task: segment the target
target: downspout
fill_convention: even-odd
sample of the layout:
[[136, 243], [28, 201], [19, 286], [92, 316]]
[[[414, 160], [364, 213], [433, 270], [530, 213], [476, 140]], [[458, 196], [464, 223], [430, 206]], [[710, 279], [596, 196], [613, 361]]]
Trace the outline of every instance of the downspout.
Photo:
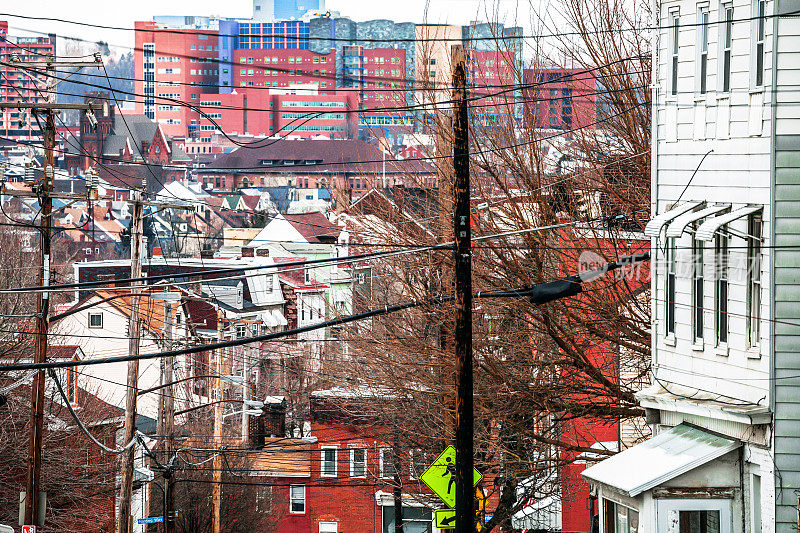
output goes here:
[[[742, 532], [747, 531], [746, 526], [746, 520], [745, 516], [746, 512], [745, 497], [745, 485], [744, 462], [744, 443], [739, 448], [739, 463], [740, 485], [740, 496], [742, 509], [741, 512], [741, 520]], [[752, 523], [752, 515], [751, 518], [750, 516]]]
[[[658, 131], [657, 106], [659, 94], [658, 89], [658, 57], [660, 14], [658, 0], [652, 0], [651, 8], [657, 24], [653, 24], [651, 43], [652, 50], [651, 71], [651, 187], [651, 217], [656, 215], [658, 207]], [[656, 273], [658, 262], [658, 236], [650, 240], [652, 255], [650, 282], [651, 287], [651, 372], [654, 376], [658, 365], [658, 355], [657, 332], [658, 323], [657, 316], [657, 298]]]

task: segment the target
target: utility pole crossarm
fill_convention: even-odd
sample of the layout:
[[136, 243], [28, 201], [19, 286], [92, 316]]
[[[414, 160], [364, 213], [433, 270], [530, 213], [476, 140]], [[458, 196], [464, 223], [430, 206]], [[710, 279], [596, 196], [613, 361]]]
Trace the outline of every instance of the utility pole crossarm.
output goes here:
[[103, 109], [103, 104], [87, 103], [56, 103], [44, 102], [38, 103], [16, 102], [0, 102], [0, 109], [8, 108], [17, 109], [25, 109], [49, 111], [62, 110], [72, 110], [95, 111], [99, 111]]
[[45, 61], [5, 61], [1, 64], [11, 68], [31, 69], [40, 68], [46, 68], [50, 69], [61, 68], [102, 67], [102, 61], [93, 60], [91, 61], [69, 61], [47, 60]]

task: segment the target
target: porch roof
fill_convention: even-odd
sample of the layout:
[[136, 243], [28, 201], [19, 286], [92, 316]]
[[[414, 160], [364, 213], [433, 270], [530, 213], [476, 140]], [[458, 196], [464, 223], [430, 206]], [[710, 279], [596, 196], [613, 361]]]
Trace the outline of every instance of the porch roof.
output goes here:
[[740, 441], [713, 434], [688, 424], [682, 424], [661, 433], [646, 441], [599, 463], [585, 470], [582, 475], [589, 480], [613, 487], [630, 496], [634, 497], [665, 482], [715, 459], [741, 446]]

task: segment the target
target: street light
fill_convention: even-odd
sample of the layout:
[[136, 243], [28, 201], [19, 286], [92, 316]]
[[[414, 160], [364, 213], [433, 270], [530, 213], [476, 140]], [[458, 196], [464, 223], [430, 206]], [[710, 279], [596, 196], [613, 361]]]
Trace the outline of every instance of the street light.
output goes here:
[[233, 415], [244, 414], [252, 416], [259, 416], [264, 413], [259, 409], [247, 409], [245, 410], [237, 411], [229, 413], [223, 415], [223, 419]]

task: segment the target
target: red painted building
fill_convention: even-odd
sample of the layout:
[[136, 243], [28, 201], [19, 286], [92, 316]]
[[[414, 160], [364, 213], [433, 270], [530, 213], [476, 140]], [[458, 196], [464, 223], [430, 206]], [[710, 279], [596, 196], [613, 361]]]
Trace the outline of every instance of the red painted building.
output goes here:
[[231, 65], [233, 78], [232, 88], [241, 91], [246, 88], [248, 94], [267, 88], [283, 88], [299, 84], [316, 84], [320, 94], [335, 94], [335, 53], [325, 54], [317, 54], [308, 50], [298, 49], [241, 49], [233, 51], [233, 64]]
[[229, 94], [202, 94], [199, 104], [204, 113], [189, 112], [189, 137], [209, 138], [212, 133], [221, 131], [233, 135], [273, 136], [307, 138], [320, 136], [333, 139], [350, 139], [355, 137], [357, 127], [354, 95], [318, 94], [314, 85], [255, 90], [235, 90]]
[[[29, 72], [6, 65], [7, 62], [17, 61], [21, 62], [42, 61], [55, 54], [55, 35], [51, 34], [47, 37], [12, 37], [8, 35], [8, 21], [0, 21], [0, 76], [4, 82], [0, 86], [0, 102], [25, 102], [32, 103], [45, 102], [47, 94], [38, 91], [43, 87], [44, 78], [39, 78]], [[40, 138], [41, 134], [35, 119], [28, 112], [11, 109], [2, 109], [0, 113], [0, 136], [25, 139], [33, 137]]]
[[593, 72], [588, 72], [584, 69], [525, 69], [524, 74], [525, 88], [523, 92], [525, 100], [525, 117], [530, 127], [535, 128], [569, 130], [579, 128], [594, 127], [597, 120], [598, 84]]
[[483, 96], [470, 102], [473, 114], [485, 124], [496, 123], [503, 117], [513, 116], [515, 108], [518, 104], [519, 96], [518, 91], [512, 87], [517, 83], [518, 72], [516, 69], [514, 53], [499, 50], [482, 52], [471, 50], [468, 53], [468, 73], [475, 98]]
[[418, 478], [434, 457], [402, 447], [396, 450], [391, 445], [391, 432], [380, 420], [375, 405], [388, 400], [375, 392], [356, 388], [351, 390], [333, 389], [314, 392], [311, 396], [311, 437], [304, 439], [266, 439], [264, 449], [273, 451], [265, 456], [269, 462], [257, 465], [260, 470], [274, 473], [263, 482], [273, 486], [274, 511], [281, 517], [278, 533], [392, 533], [394, 520], [395, 456], [400, 457], [399, 479], [402, 489], [404, 524], [406, 533], [437, 531], [432, 525], [433, 509], [445, 506]]
[[189, 107], [177, 105], [176, 101], [199, 103], [201, 92], [216, 92], [220, 68], [230, 68], [229, 64], [219, 62], [218, 31], [211, 29], [180, 29], [172, 28], [149, 21], [135, 22], [135, 92], [145, 97], [136, 101], [135, 112], [144, 115], [160, 124], [169, 137], [185, 136], [191, 112]]

